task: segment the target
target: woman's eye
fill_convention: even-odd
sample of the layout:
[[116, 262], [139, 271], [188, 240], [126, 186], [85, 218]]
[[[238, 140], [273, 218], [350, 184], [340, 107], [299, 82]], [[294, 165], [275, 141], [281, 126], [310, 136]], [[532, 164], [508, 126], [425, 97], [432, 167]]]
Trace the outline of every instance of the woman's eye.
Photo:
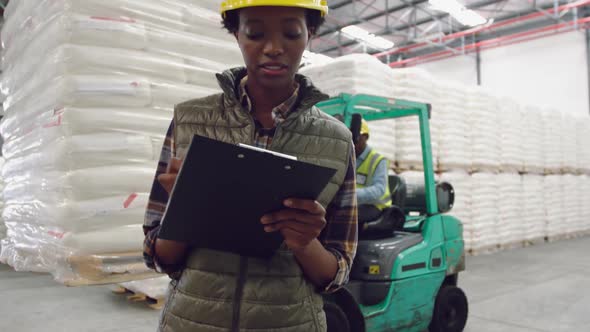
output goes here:
[[253, 40], [258, 40], [262, 38], [263, 38], [264, 34], [262, 33], [247, 33], [246, 36], [248, 39]]
[[285, 33], [285, 36], [289, 39], [295, 40], [300, 38], [302, 34], [300, 33]]

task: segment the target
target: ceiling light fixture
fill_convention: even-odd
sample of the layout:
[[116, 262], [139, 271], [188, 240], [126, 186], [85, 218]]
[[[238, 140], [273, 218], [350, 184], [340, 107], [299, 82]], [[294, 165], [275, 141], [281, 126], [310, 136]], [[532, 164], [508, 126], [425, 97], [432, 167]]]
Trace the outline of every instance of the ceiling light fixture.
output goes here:
[[429, 3], [433, 9], [445, 12], [449, 14], [459, 22], [464, 25], [468, 26], [473, 27], [485, 24], [489, 21], [479, 14], [472, 10], [468, 9], [462, 4], [455, 0], [429, 0]]

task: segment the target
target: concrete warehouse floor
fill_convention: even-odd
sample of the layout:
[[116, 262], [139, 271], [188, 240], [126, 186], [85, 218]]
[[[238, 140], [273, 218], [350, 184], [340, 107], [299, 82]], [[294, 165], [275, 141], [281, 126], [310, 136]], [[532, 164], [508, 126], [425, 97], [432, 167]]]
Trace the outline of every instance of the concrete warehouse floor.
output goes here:
[[[563, 241], [489, 255], [467, 258], [467, 271], [460, 276], [460, 282], [470, 301], [470, 315], [466, 332], [537, 332], [587, 331], [590, 324], [590, 237], [573, 240]], [[0, 266], [0, 331], [20, 332], [29, 331], [67, 332], [90, 331], [112, 332], [119, 331], [134, 332], [155, 331], [159, 313], [148, 308], [142, 303], [129, 303], [124, 297], [111, 293], [108, 287], [68, 288], [58, 285], [47, 275], [14, 272], [5, 266]]]

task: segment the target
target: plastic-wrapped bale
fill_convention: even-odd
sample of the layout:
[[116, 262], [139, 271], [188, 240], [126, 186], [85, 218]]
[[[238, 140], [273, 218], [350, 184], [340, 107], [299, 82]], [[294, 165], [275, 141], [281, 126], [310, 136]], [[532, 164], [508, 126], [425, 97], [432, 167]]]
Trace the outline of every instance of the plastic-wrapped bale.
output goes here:
[[[581, 175], [576, 175], [572, 181], [571, 185], [575, 186], [574, 192], [567, 195], [575, 201], [571, 204], [575, 204], [576, 206], [575, 210], [577, 215], [575, 219], [575, 223], [573, 224], [572, 228], [573, 235], [578, 236], [587, 234], [590, 229], [590, 215], [588, 214], [587, 201], [590, 196], [590, 192], [588, 191], [589, 179], [588, 175], [583, 174]], [[574, 193], [577, 196], [573, 197]]]
[[522, 143], [523, 149], [524, 171], [528, 173], [543, 174], [544, 168], [544, 145], [538, 143], [543, 141], [544, 129], [543, 118], [539, 109], [531, 106], [526, 106], [521, 109], [523, 126], [524, 130]]
[[576, 132], [577, 140], [576, 138], [577, 168], [578, 172], [581, 173], [590, 174], [590, 117], [584, 116], [576, 119]]
[[[4, 209], [4, 200], [3, 196], [4, 184], [3, 177], [0, 173], [0, 249], [2, 245], [2, 241], [6, 236], [6, 227], [3, 220], [2, 216], [2, 212]], [[0, 170], [2, 169], [5, 162], [5, 158], [0, 156]], [[0, 256], [0, 262], [2, 261]]]
[[318, 88], [323, 92], [331, 96], [336, 96], [342, 93], [355, 94], [364, 94], [381, 96], [390, 98], [392, 95], [392, 87], [395, 82], [391, 73], [391, 68], [374, 57], [367, 54], [351, 54], [337, 58], [332, 61], [322, 64], [317, 64], [308, 66], [301, 68], [300, 73], [309, 77]]
[[[71, 43], [95, 46], [102, 46], [141, 50], [172, 55], [183, 61], [197, 54], [199, 58], [209, 58], [228, 65], [241, 63], [241, 55], [228, 33], [223, 36], [221, 27], [211, 37], [205, 32], [213, 30], [215, 13], [200, 7], [191, 1], [181, 0], [154, 1], [126, 0], [103, 1], [95, 0], [62, 0], [58, 1], [42, 0], [33, 5], [21, 5], [13, 15], [7, 17], [2, 38], [6, 46], [5, 61], [11, 63], [24, 56], [39, 60], [43, 59], [42, 52], [64, 43]], [[26, 25], [20, 24], [27, 21]]]
[[438, 149], [437, 156], [437, 169], [446, 171], [456, 169], [460, 170], [462, 169], [469, 170], [471, 166], [471, 155], [470, 151], [471, 141], [471, 133], [468, 118], [468, 111], [465, 106], [465, 91], [466, 87], [457, 83], [440, 81], [436, 83], [436, 88], [438, 92], [438, 98], [432, 106], [433, 112], [433, 117], [431, 122], [434, 129], [433, 141], [435, 141]]
[[463, 235], [466, 249], [467, 250], [472, 252], [476, 245], [473, 235], [474, 230], [472, 207], [472, 180], [470, 175], [466, 171], [456, 170], [457, 171], [445, 172], [436, 177], [440, 181], [448, 182], [453, 186], [455, 193], [455, 201], [452, 210], [447, 213], [456, 217], [462, 222], [464, 231]]
[[584, 174], [580, 176], [579, 182], [580, 184], [580, 190], [581, 194], [579, 195], [578, 200], [579, 209], [581, 217], [581, 231], [585, 234], [590, 234], [590, 204], [588, 204], [588, 197], [590, 197], [590, 176]]
[[526, 130], [521, 118], [520, 105], [512, 99], [501, 99], [498, 106], [499, 116], [499, 125], [501, 129], [499, 132], [500, 140], [500, 167], [503, 172], [517, 172], [524, 171], [524, 162], [523, 158], [524, 152], [522, 144]]
[[[582, 183], [577, 181], [579, 180], [578, 176], [570, 174], [562, 175], [563, 197], [563, 213], [561, 226], [564, 234], [567, 236], [573, 236], [580, 231], [581, 217], [579, 202], [579, 198], [583, 192], [581, 187]], [[552, 226], [557, 227], [556, 223], [553, 223]]]
[[[562, 148], [562, 135], [564, 135], [564, 126], [563, 117], [560, 112], [553, 110], [544, 110], [542, 113], [542, 124], [543, 128], [541, 144], [536, 144], [543, 147], [543, 159], [544, 171], [548, 174], [556, 174], [560, 172], [564, 164]], [[526, 123], [527, 127], [525, 142], [528, 142], [527, 138], [530, 133], [529, 123]], [[532, 148], [529, 143], [526, 148]], [[531, 110], [531, 112], [535, 112], [535, 110]], [[538, 113], [534, 115], [538, 117]]]
[[577, 133], [576, 135], [577, 127], [576, 122], [577, 118], [564, 112], [562, 115], [562, 119], [563, 125], [562, 124], [563, 131], [561, 135], [561, 147], [560, 149], [561, 153], [562, 167], [560, 171], [570, 173], [575, 173], [578, 167], [577, 162]]
[[471, 140], [471, 169], [477, 171], [498, 171], [500, 167], [500, 135], [498, 103], [495, 97], [478, 88], [471, 88], [467, 90], [468, 94], [467, 100], [468, 118], [471, 132], [470, 136]]
[[543, 188], [543, 193], [545, 209], [546, 236], [551, 240], [560, 239], [568, 232], [568, 222], [569, 213], [566, 214], [564, 207], [566, 198], [564, 178], [562, 175], [548, 175], [544, 177]]
[[[434, 87], [434, 80], [425, 70], [418, 68], [405, 68], [392, 70], [395, 83], [393, 86], [393, 98], [407, 100], [422, 103], [433, 104], [437, 98], [437, 93]], [[419, 122], [417, 117], [405, 117], [396, 120], [396, 167], [401, 170], [414, 169], [423, 170], [423, 163]], [[435, 126], [431, 126], [431, 140], [433, 160], [437, 160], [437, 141], [435, 138], [437, 135]]]
[[198, 6], [193, 0], [113, 0], [24, 0], [9, 3], [5, 13], [6, 20], [1, 33], [4, 47], [1, 84], [6, 112], [0, 130], [5, 140], [4, 151], [7, 161], [2, 173], [6, 181], [4, 192], [6, 205], [2, 215], [6, 223], [7, 236], [2, 242], [1, 259], [19, 270], [52, 272], [59, 281], [69, 285], [121, 282], [156, 276], [142, 263], [143, 218], [164, 135], [170, 123], [174, 104], [220, 91], [214, 74], [242, 61], [241, 53], [232, 37], [221, 29], [218, 13]]
[[368, 123], [370, 134], [368, 144], [387, 159], [390, 163], [390, 168], [394, 168], [395, 154], [395, 124], [398, 119], [386, 119], [388, 120], [369, 121]]
[[498, 225], [498, 198], [499, 186], [497, 180], [497, 175], [492, 173], [476, 173], [471, 175], [472, 181], [471, 193], [472, 221], [472, 230], [473, 250], [473, 254], [495, 252], [500, 241], [501, 240], [497, 231]]
[[499, 186], [497, 212], [498, 214], [497, 231], [500, 247], [507, 248], [518, 247], [522, 245], [525, 238], [525, 226], [523, 223], [523, 201], [521, 177], [518, 173], [501, 173], [496, 176], [496, 180]]
[[524, 230], [524, 240], [533, 243], [537, 243], [544, 240], [546, 235], [546, 217], [544, 191], [544, 176], [533, 174], [526, 174], [522, 176], [522, 195], [523, 199], [521, 224]]
[[129, 292], [133, 293], [137, 296], [143, 296], [150, 300], [154, 304], [150, 305], [155, 309], [160, 309], [165, 304], [165, 300], [167, 297], [171, 279], [167, 276], [163, 276], [161, 277], [132, 281], [119, 284], [119, 291]]

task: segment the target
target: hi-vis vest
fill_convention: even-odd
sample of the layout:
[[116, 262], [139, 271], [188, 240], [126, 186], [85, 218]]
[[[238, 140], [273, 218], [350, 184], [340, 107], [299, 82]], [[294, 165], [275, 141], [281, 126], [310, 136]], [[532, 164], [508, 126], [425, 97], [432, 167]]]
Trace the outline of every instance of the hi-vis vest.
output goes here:
[[[375, 171], [379, 163], [384, 160], [387, 164], [389, 166], [388, 160], [374, 150], [371, 150], [365, 159], [357, 169], [357, 188], [362, 188], [372, 185]], [[379, 200], [375, 205], [378, 209], [382, 210], [388, 207], [392, 206], [392, 202], [389, 185], [386, 179], [386, 192]]]

